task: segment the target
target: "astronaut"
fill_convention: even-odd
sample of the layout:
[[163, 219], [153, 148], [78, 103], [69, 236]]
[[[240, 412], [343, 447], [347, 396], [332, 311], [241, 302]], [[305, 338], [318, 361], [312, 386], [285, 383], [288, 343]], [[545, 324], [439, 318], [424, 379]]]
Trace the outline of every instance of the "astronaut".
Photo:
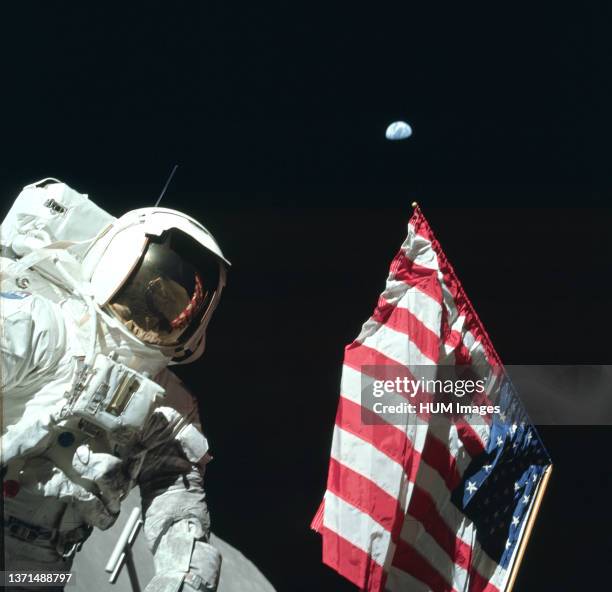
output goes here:
[[203, 353], [206, 327], [220, 299], [229, 264], [211, 234], [195, 220], [179, 212], [159, 207], [134, 210], [116, 219], [66, 185], [51, 179], [25, 187], [0, 228], [2, 255], [0, 271], [0, 352], [1, 436], [0, 457], [3, 496], [0, 570], [35, 572], [69, 572], [73, 558], [94, 528], [108, 529], [119, 515], [121, 500], [138, 484], [142, 498], [145, 538], [154, 557], [156, 574], [145, 592], [170, 592], [217, 589], [222, 556], [209, 542], [209, 517], [203, 486], [204, 468], [210, 457], [198, 418], [197, 402], [167, 366], [194, 361]]

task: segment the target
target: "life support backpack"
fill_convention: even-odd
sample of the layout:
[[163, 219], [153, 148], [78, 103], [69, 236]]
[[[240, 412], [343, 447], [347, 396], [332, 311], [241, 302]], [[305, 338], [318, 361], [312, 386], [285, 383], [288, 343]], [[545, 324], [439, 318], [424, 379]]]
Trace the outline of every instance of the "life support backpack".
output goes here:
[[85, 245], [116, 219], [88, 198], [87, 194], [81, 194], [59, 180], [52, 178], [47, 178], [35, 183], [25, 186], [16, 199], [0, 227], [0, 242], [4, 255], [11, 258], [22, 257], [37, 249], [57, 243], [76, 246], [72, 250], [74, 255], [79, 256], [78, 244]]

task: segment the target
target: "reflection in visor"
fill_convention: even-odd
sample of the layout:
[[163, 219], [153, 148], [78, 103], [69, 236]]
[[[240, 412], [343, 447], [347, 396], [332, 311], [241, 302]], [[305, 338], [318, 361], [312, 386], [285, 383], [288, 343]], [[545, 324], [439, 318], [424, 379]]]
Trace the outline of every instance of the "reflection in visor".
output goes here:
[[181, 329], [187, 326], [200, 309], [203, 303], [203, 290], [201, 277], [195, 272], [195, 286], [193, 295], [191, 299], [184, 288], [171, 280], [159, 277], [150, 282], [145, 291], [145, 298], [150, 309], [158, 314], [159, 318], [164, 318], [172, 329]]
[[110, 308], [138, 338], [145, 342], [158, 345], [173, 345], [185, 342], [199, 326], [210, 305], [219, 282], [219, 262], [194, 241], [179, 231], [172, 231], [162, 243], [150, 242], [142, 260], [122, 287], [109, 303]]

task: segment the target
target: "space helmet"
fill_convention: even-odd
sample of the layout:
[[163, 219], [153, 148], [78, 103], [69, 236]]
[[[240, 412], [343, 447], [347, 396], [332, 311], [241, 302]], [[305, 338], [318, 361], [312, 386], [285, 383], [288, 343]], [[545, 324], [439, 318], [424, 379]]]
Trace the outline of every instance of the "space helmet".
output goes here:
[[83, 260], [84, 276], [89, 280], [95, 301], [105, 312], [120, 320], [140, 342], [166, 352], [176, 364], [194, 361], [203, 351], [206, 328], [221, 296], [229, 264], [211, 233], [196, 220], [176, 210], [158, 207], [150, 207], [131, 211], [120, 217], [101, 232], [91, 244]]

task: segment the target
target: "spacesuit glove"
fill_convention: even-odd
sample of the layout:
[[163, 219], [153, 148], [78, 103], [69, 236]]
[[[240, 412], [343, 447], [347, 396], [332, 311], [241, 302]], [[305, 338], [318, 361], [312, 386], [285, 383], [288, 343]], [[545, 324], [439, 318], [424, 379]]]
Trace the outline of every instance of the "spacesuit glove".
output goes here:
[[128, 482], [122, 472], [123, 460], [109, 454], [93, 452], [87, 444], [78, 447], [72, 459], [72, 467], [81, 478], [92, 483], [95, 487], [98, 496], [111, 514], [118, 514], [120, 510], [121, 500], [127, 493]]
[[64, 473], [58, 468], [46, 483], [38, 485], [42, 495], [46, 497], [53, 497], [71, 504], [72, 507], [85, 524], [93, 525], [103, 530], [109, 528], [115, 521], [118, 515], [118, 511], [115, 512], [107, 506], [102, 499], [73, 481]]

